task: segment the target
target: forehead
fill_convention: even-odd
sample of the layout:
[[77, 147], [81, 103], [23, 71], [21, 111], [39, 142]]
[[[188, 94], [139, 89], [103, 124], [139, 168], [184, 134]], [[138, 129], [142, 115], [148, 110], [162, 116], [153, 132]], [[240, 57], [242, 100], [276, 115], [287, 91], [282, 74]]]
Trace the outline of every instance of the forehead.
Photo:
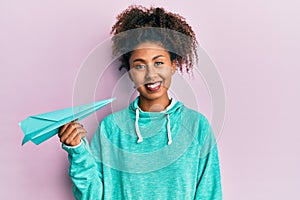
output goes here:
[[150, 58], [154, 57], [158, 55], [161, 55], [168, 58], [169, 56], [169, 52], [161, 45], [157, 43], [151, 42], [146, 42], [139, 44], [132, 53], [131, 55], [131, 59], [134, 58], [140, 57], [141, 58]]

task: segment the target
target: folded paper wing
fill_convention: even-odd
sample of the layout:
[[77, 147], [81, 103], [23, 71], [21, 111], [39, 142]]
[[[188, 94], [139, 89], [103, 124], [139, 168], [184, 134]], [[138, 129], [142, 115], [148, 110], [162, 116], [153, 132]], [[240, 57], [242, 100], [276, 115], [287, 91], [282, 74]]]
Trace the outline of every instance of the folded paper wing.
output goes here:
[[65, 124], [70, 122], [76, 119], [80, 120], [86, 117], [108, 104], [112, 102], [115, 98], [105, 100], [79, 106], [63, 109], [55, 111], [37, 115], [31, 116], [27, 118], [21, 122], [19, 124], [25, 136], [22, 142], [22, 145], [30, 140], [37, 145], [43, 142], [58, 133], [59, 128]]

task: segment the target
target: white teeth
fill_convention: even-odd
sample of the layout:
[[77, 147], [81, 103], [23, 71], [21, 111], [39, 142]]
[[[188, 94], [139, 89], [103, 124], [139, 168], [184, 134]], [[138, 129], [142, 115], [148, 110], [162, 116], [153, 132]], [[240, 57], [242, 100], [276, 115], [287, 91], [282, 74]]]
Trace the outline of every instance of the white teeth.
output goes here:
[[147, 84], [147, 87], [152, 88], [154, 88], [160, 85], [160, 82], [157, 82], [153, 84]]

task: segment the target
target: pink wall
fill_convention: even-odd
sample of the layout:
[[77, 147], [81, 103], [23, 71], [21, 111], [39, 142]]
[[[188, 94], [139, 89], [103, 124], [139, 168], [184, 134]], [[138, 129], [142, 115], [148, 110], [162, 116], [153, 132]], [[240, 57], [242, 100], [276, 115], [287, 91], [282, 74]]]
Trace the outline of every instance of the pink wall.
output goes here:
[[[300, 84], [297, 80], [300, 73], [300, 61], [299, 57], [300, 47], [300, 25], [299, 1], [243, 1], [228, 0], [224, 1], [166, 1], [119, 1], [115, 3], [108, 1], [36, 1], [32, 0], [24, 1], [7, 0], [0, 3], [0, 50], [1, 118], [2, 132], [0, 157], [1, 161], [0, 180], [1, 188], [0, 199], [54, 199], [59, 200], [72, 199], [70, 184], [67, 172], [68, 164], [66, 153], [61, 149], [57, 138], [53, 138], [37, 147], [32, 143], [21, 146], [23, 135], [17, 123], [30, 115], [72, 106], [74, 83], [80, 65], [94, 47], [107, 38], [116, 14], [134, 2], [147, 6], [151, 5], [162, 6], [173, 12], [177, 12], [184, 16], [194, 29], [202, 45], [217, 66], [222, 77], [226, 93], [226, 118], [222, 133], [218, 140], [221, 165], [224, 199], [233, 200], [274, 199], [299, 199], [300, 171], [300, 151], [298, 143], [300, 139], [298, 128], [299, 120]], [[211, 116], [211, 109], [209, 103], [203, 103], [201, 109], [207, 116]], [[97, 96], [106, 98], [109, 94], [105, 89], [105, 85], [97, 87], [104, 91]], [[91, 133], [97, 127], [87, 119], [86, 124]], [[107, 108], [103, 112], [110, 112]], [[118, 75], [111, 79], [117, 79]]]

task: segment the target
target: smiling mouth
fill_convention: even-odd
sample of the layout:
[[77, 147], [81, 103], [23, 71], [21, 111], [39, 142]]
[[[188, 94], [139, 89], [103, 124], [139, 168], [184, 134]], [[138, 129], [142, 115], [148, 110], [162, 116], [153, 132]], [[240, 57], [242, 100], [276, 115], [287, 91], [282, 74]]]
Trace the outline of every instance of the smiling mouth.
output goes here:
[[163, 81], [157, 81], [159, 82], [149, 83], [145, 84], [146, 89], [152, 92], [155, 91], [159, 90], [161, 86], [162, 82]]

